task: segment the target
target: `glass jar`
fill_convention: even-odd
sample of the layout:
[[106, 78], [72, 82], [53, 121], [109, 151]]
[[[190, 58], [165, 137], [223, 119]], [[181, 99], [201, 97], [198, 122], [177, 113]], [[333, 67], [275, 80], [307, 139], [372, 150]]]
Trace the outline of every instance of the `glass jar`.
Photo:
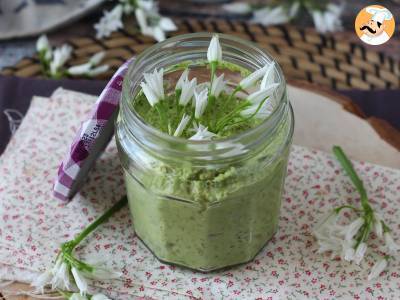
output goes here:
[[[151, 72], [155, 69], [175, 70], [181, 65], [189, 66], [191, 75], [201, 78], [204, 71], [209, 72], [204, 66], [208, 46], [212, 35], [207, 32], [177, 36], [148, 48], [132, 62], [124, 79], [120, 111], [116, 124], [116, 138], [121, 162], [124, 169], [128, 199], [136, 234], [159, 260], [203, 271], [209, 271], [249, 261], [253, 259], [277, 230], [283, 187], [294, 124], [292, 109], [287, 98], [285, 81], [279, 66], [275, 63], [274, 78], [281, 83], [272, 98], [273, 112], [256, 127], [227, 138], [210, 141], [192, 141], [167, 135], [148, 125], [134, 109], [135, 95], [139, 92], [144, 73]], [[236, 37], [220, 34], [220, 41], [223, 51], [223, 61], [242, 69], [253, 71], [274, 61], [267, 53], [254, 44]], [[240, 81], [241, 77], [237, 72], [231, 72], [225, 77], [234, 82]], [[170, 76], [169, 80], [176, 80], [176, 76]]]

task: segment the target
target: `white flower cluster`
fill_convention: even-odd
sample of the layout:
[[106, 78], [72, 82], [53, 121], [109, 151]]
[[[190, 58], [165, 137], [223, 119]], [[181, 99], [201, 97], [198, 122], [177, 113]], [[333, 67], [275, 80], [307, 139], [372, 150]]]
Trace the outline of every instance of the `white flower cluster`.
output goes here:
[[[39, 276], [36, 279], [31, 285], [39, 292], [43, 293], [45, 287], [50, 285], [52, 290], [56, 290], [69, 291], [77, 288], [79, 290], [79, 294], [75, 294], [71, 295], [70, 299], [87, 299], [88, 293], [88, 280], [94, 279], [105, 280], [119, 278], [121, 274], [112, 271], [98, 265], [95, 266], [89, 265], [74, 258], [71, 253], [66, 254], [62, 251], [58, 256], [54, 265]], [[109, 298], [101, 294], [94, 295], [89, 299], [105, 300]]]
[[[222, 49], [220, 44], [218, 35], [213, 35], [207, 51], [207, 58], [212, 70], [211, 73], [211, 82], [203, 82], [198, 84], [197, 78], [189, 79], [189, 70], [187, 69], [182, 73], [175, 87], [175, 94], [178, 95], [178, 105], [184, 107], [191, 102], [194, 109], [193, 117], [183, 114], [181, 120], [173, 134], [175, 136], [181, 136], [184, 130], [193, 122], [193, 129], [196, 133], [188, 140], [209, 140], [216, 136], [218, 132], [210, 132], [207, 126], [200, 124], [200, 120], [207, 108], [223, 91], [227, 91], [227, 82], [224, 78], [224, 73], [216, 77], [214, 68], [222, 61]], [[272, 95], [279, 84], [275, 83], [274, 68], [274, 62], [257, 70], [242, 80], [231, 95], [232, 96], [239, 91], [244, 91], [255, 86], [257, 82], [261, 81], [258, 90], [248, 95], [244, 102], [246, 101], [246, 105], [240, 113], [243, 117], [252, 118], [250, 117], [264, 118], [270, 114], [272, 110], [271, 103], [266, 101]], [[141, 84], [142, 90], [150, 105], [157, 108], [158, 110], [162, 110], [162, 103], [165, 99], [163, 78], [165, 70], [161, 69], [148, 73], [144, 73], [144, 80]]]
[[[400, 248], [394, 241], [389, 229], [385, 224], [379, 214], [371, 212], [363, 215], [357, 218], [347, 225], [339, 225], [340, 211], [346, 207], [341, 207], [328, 213], [316, 227], [313, 233], [317, 240], [319, 245], [318, 253], [330, 252], [333, 259], [338, 256], [342, 259], [349, 262], [353, 261], [357, 265], [361, 263], [366, 253], [368, 248], [366, 243], [372, 227], [377, 237], [385, 241], [386, 252], [393, 256]], [[372, 269], [368, 277], [368, 280], [375, 278], [384, 270], [387, 265], [388, 256], [385, 256], [382, 260], [377, 263]]]
[[156, 2], [152, 0], [120, 0], [120, 4], [116, 5], [111, 11], [105, 11], [103, 17], [94, 26], [97, 32], [96, 37], [100, 39], [101, 38], [108, 37], [113, 32], [123, 27], [122, 18], [123, 14], [130, 14], [134, 12], [142, 34], [153, 37], [158, 41], [163, 41], [166, 37], [166, 32], [175, 31], [177, 28], [171, 19], [160, 15], [158, 11], [158, 6]]
[[313, 5], [310, 1], [298, 0], [296, 1], [291, 1], [291, 3], [288, 7], [284, 2], [282, 5], [274, 6], [268, 6], [260, 8], [253, 8], [248, 2], [236, 2], [224, 5], [223, 8], [227, 11], [236, 14], [247, 14], [252, 12], [253, 16], [250, 22], [262, 24], [266, 26], [271, 25], [287, 23], [297, 16], [302, 6], [308, 11], [312, 18], [316, 29], [321, 33], [338, 31], [342, 29], [342, 25], [340, 17], [343, 11], [343, 5], [340, 5], [329, 3], [323, 11], [318, 5]]
[[79, 75], [92, 76], [96, 76], [107, 71], [110, 67], [108, 65], [104, 65], [98, 66], [106, 54], [104, 52], [100, 52], [92, 56], [88, 62], [84, 64], [71, 67], [65, 71], [64, 67], [67, 61], [71, 58], [72, 48], [69, 44], [65, 44], [60, 47], [53, 50], [50, 44], [46, 35], [41, 35], [37, 41], [36, 47], [43, 69], [47, 72], [50, 77], [59, 78], [65, 75], [70, 75], [74, 76]]

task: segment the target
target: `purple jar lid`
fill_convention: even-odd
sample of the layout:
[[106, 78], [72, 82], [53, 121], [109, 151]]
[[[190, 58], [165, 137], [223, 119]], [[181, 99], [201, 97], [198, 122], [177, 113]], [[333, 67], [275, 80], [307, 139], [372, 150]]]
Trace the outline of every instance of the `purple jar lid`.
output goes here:
[[84, 181], [90, 169], [94, 164], [96, 160], [103, 151], [113, 136], [114, 130], [114, 123], [118, 113], [118, 108], [122, 90], [122, 81], [133, 58], [123, 64], [116, 72], [100, 95], [88, 117], [81, 125], [72, 143], [69, 151], [67, 155], [60, 165], [54, 187], [54, 196], [60, 200], [67, 201], [73, 198], [80, 188]]

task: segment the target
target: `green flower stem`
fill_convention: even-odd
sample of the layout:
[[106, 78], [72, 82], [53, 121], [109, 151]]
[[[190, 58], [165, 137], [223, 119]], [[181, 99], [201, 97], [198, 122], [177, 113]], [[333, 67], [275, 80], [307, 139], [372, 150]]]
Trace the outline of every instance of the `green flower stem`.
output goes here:
[[217, 123], [216, 127], [216, 131], [218, 132], [224, 128], [228, 122], [234, 118], [237, 114], [247, 106], [249, 105], [249, 102], [245, 101], [246, 102], [241, 103], [238, 107], [224, 117], [221, 121]]
[[127, 196], [125, 196], [122, 198], [109, 209], [102, 215], [89, 225], [76, 237], [71, 241], [71, 245], [72, 249], [76, 246], [86, 237], [92, 232], [100, 225], [107, 221], [112, 215], [118, 211], [127, 204]]
[[229, 106], [234, 98], [234, 96], [235, 96], [237, 92], [241, 91], [242, 89], [240, 85], [237, 85], [230, 95], [228, 99], [225, 103], [223, 107], [223, 111], [225, 111], [226, 108], [229, 107]]
[[357, 174], [351, 162], [347, 157], [343, 151], [340, 146], [334, 146], [332, 150], [338, 160], [350, 178], [350, 179], [360, 194], [361, 204], [366, 214], [367, 213], [372, 211], [364, 185], [362, 181]]
[[167, 117], [165, 113], [164, 107], [162, 105], [162, 101], [161, 101], [154, 106], [156, 109], [162, 121], [164, 129], [168, 132], [169, 127], [168, 125], [168, 121]]

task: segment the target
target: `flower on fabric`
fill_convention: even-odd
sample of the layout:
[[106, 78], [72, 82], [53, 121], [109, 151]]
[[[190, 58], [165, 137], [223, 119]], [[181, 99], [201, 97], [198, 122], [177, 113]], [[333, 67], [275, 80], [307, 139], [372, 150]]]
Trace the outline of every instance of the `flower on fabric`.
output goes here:
[[181, 136], [183, 132], [189, 123], [190, 119], [191, 119], [189, 115], [184, 114], [181, 120], [174, 133], [174, 136], [177, 137]]
[[[55, 266], [54, 266], [51, 271], [53, 276], [51, 283], [52, 289], [56, 289], [57, 288], [61, 289], [68, 290], [71, 288], [71, 283], [69, 273], [69, 265], [60, 258], [56, 261], [56, 262]], [[44, 287], [40, 287], [41, 289]]]
[[79, 293], [73, 293], [67, 298], [70, 300], [111, 300], [111, 299], [104, 295], [99, 293], [92, 296], [88, 295], [84, 296]]
[[212, 38], [208, 48], [207, 54], [207, 58], [210, 63], [214, 63], [217, 62], [222, 61], [222, 51], [221, 46], [219, 42], [219, 37], [216, 33]]
[[145, 81], [141, 83], [141, 86], [144, 93], [147, 99], [151, 106], [153, 106], [159, 102], [160, 101], [164, 99], [164, 98], [163, 75], [164, 71], [162, 68], [158, 71], [156, 70], [155, 69], [153, 73], [145, 73], [144, 75]]
[[209, 131], [208, 132], [208, 127], [206, 127], [201, 124], [196, 124], [194, 125], [196, 132], [193, 136], [189, 138], [189, 140], [198, 141], [203, 141], [210, 140], [217, 135], [213, 133]]
[[337, 5], [330, 3], [332, 4], [328, 4], [326, 10], [324, 11], [317, 10], [311, 11], [311, 13], [315, 27], [317, 31], [323, 33], [330, 32], [334, 32], [342, 28], [342, 23], [340, 17], [342, 13], [343, 9], [343, 5]]
[[109, 67], [108, 65], [97, 66], [102, 60], [106, 54], [104, 53], [106, 52], [102, 51], [95, 54], [90, 58], [88, 62], [83, 64], [70, 67], [67, 71], [69, 75], [80, 75], [95, 76], [104, 72], [108, 71]]
[[223, 9], [228, 12], [236, 14], [245, 14], [251, 12], [252, 9], [251, 8], [250, 4], [243, 2], [235, 2], [231, 3], [223, 5]]
[[208, 100], [208, 88], [206, 88], [201, 91], [201, 92], [194, 91], [195, 101], [195, 117], [196, 119], [200, 118], [203, 114], [207, 106]]
[[371, 270], [369, 275], [368, 276], [368, 281], [372, 281], [371, 280], [376, 278], [384, 271], [388, 264], [387, 259], [385, 258], [383, 258], [374, 265]]
[[394, 242], [392, 235], [391, 236], [390, 232], [385, 232], [384, 235], [385, 244], [389, 252], [389, 253], [394, 254], [400, 249], [400, 246]]
[[353, 239], [353, 238], [358, 232], [364, 224], [364, 220], [361, 216], [344, 228], [342, 232], [344, 236], [346, 241], [349, 241]]
[[215, 78], [212, 83], [210, 91], [210, 95], [215, 96], [213, 97], [218, 97], [222, 91], [226, 89], [226, 87], [227, 81], [224, 81], [224, 74], [221, 74], [221, 75]]
[[380, 215], [376, 213], [374, 213], [374, 230], [378, 238], [382, 238], [383, 236], [383, 232], [382, 219]]
[[74, 278], [76, 284], [79, 290], [81, 295], [84, 296], [87, 294], [88, 288], [88, 284], [84, 276], [83, 275], [77, 268], [73, 267], [71, 268], [71, 272]]
[[112, 32], [113, 32], [121, 28], [123, 28], [122, 18], [123, 10], [123, 6], [121, 5], [117, 5], [110, 11], [104, 11], [103, 17], [99, 20], [100, 21], [93, 26], [96, 30], [96, 37], [99, 39], [110, 36]]
[[367, 244], [363, 242], [359, 244], [355, 251], [353, 259], [354, 261], [357, 265], [360, 264], [367, 250]]
[[51, 60], [50, 65], [50, 73], [53, 75], [57, 75], [62, 67], [64, 66], [66, 62], [70, 59], [72, 51], [72, 47], [66, 44], [65, 44], [58, 48], [54, 50], [52, 62]]

